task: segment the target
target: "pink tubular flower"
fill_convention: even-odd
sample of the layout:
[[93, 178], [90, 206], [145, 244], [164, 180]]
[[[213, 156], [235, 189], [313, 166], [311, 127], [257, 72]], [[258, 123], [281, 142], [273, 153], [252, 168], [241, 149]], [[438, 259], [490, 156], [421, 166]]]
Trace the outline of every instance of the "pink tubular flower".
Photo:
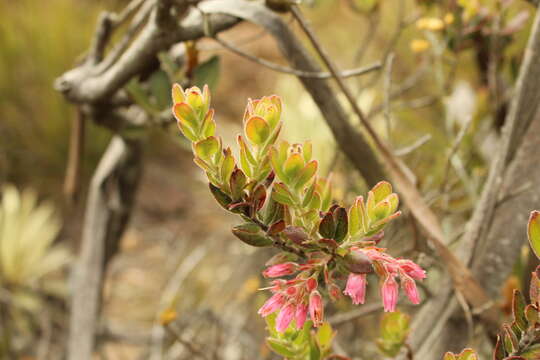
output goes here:
[[296, 326], [298, 330], [302, 329], [306, 320], [307, 317], [308, 307], [307, 303], [303, 302], [301, 302], [301, 303], [297, 305], [295, 314]]
[[323, 303], [322, 302], [322, 298], [319, 292], [316, 290], [310, 293], [309, 300], [309, 310], [311, 319], [315, 327], [321, 326], [324, 313]]
[[285, 302], [285, 296], [281, 293], [275, 293], [273, 296], [268, 299], [258, 311], [259, 314], [263, 317], [265, 317], [283, 307], [283, 306]]
[[287, 328], [292, 320], [295, 314], [295, 306], [293, 303], [289, 303], [283, 307], [277, 317], [276, 322], [276, 330], [279, 332], [284, 332]]
[[398, 262], [400, 267], [407, 275], [416, 280], [420, 280], [426, 278], [426, 273], [420, 266], [413, 262], [414, 261], [403, 259], [399, 259]]
[[358, 274], [350, 273], [349, 275], [344, 293], [345, 294], [351, 297], [353, 304], [357, 305], [358, 304], [364, 304], [365, 300], [366, 286], [367, 285], [366, 274]]
[[410, 277], [404, 274], [401, 274], [401, 284], [403, 289], [410, 301], [414, 304], [419, 304], [420, 302], [420, 298], [416, 285], [415, 281]]
[[384, 311], [387, 312], [394, 312], [397, 304], [398, 296], [398, 285], [394, 277], [389, 274], [384, 281], [381, 288], [381, 296], [383, 301]]
[[262, 273], [264, 277], [269, 278], [279, 277], [283, 276], [290, 275], [297, 271], [298, 267], [298, 264], [291, 262], [287, 262], [281, 264], [273, 265], [269, 267]]

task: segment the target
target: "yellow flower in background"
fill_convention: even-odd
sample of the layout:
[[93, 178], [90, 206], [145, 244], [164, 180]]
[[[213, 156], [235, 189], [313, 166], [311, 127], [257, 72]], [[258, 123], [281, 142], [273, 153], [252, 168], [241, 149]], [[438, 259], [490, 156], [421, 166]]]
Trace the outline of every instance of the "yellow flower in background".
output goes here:
[[431, 45], [430, 44], [427, 40], [421, 39], [413, 39], [410, 44], [410, 47], [413, 52], [418, 53], [423, 52], [430, 48]]
[[417, 20], [416, 23], [417, 28], [421, 30], [439, 31], [445, 28], [445, 22], [439, 18], [433, 17], [424, 17]]
[[446, 25], [448, 25], [452, 24], [455, 20], [455, 18], [453, 14], [451, 13], [446, 13], [443, 19]]
[[166, 326], [172, 322], [178, 317], [177, 311], [171, 308], [168, 308], [159, 314], [159, 322], [162, 326]]

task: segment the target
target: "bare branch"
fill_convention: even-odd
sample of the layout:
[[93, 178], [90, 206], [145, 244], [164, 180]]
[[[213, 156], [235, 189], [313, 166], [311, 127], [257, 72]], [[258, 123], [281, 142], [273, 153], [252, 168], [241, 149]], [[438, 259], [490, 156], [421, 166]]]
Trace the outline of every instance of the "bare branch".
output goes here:
[[[212, 38], [227, 49], [251, 61], [276, 71], [301, 77], [308, 78], [327, 79], [332, 77], [332, 74], [328, 72], [308, 72], [295, 69], [277, 64], [250, 54], [245, 52], [234, 45], [224, 40], [217, 35]], [[382, 63], [378, 62], [371, 65], [359, 68], [343, 71], [340, 75], [345, 78], [349, 77], [353, 77], [366, 74], [380, 69]]]

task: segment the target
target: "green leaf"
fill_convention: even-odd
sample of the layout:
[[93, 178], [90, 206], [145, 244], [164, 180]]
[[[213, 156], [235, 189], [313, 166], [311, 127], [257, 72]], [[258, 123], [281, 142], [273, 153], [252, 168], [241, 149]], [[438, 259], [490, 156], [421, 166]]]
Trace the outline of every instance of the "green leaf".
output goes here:
[[329, 322], [324, 322], [318, 329], [317, 331], [316, 338], [319, 345], [321, 349], [326, 349], [330, 348], [332, 341], [333, 338], [335, 334]]
[[214, 113], [214, 109], [210, 109], [203, 120], [201, 132], [203, 137], [205, 137], [214, 136], [216, 127], [216, 124], [213, 118]]
[[410, 320], [409, 316], [398, 311], [384, 314], [381, 321], [381, 335], [377, 342], [380, 350], [386, 355], [394, 358], [399, 352], [406, 340], [409, 332], [409, 328]]
[[536, 360], [540, 359], [540, 344], [535, 344], [530, 346], [520, 354], [520, 356], [527, 360]]
[[295, 154], [291, 154], [283, 164], [283, 171], [289, 183], [293, 184], [297, 178], [300, 172], [304, 166], [304, 162], [303, 158], [300, 154], [296, 153]]
[[531, 326], [535, 326], [536, 324], [540, 322], [539, 313], [535, 306], [531, 304], [530, 304], [526, 306], [525, 311], [525, 316], [529, 325]]
[[280, 183], [277, 183], [273, 185], [272, 194], [272, 198], [279, 203], [292, 206], [294, 205], [293, 197], [284, 184]]
[[318, 164], [316, 160], [313, 160], [308, 163], [305, 166], [301, 171], [296, 181], [295, 188], [298, 189], [302, 189], [314, 176], [317, 170]]
[[385, 200], [380, 202], [372, 208], [368, 210], [368, 215], [371, 223], [374, 223], [380, 220], [387, 218], [390, 214], [391, 209], [391, 205], [389, 201]]
[[528, 236], [531, 248], [532, 248], [536, 256], [540, 259], [540, 212], [535, 210], [531, 212], [528, 224]]
[[528, 327], [527, 320], [525, 316], [525, 308], [526, 304], [525, 299], [522, 294], [518, 290], [514, 290], [512, 305], [512, 310], [514, 319], [517, 325], [521, 331], [525, 331]]
[[213, 195], [219, 204], [224, 208], [228, 210], [228, 206], [232, 203], [232, 199], [226, 194], [217, 187], [210, 183], [209, 184], [210, 190]]
[[198, 131], [198, 119], [196, 114], [193, 108], [189, 104], [185, 103], [176, 103], [173, 108], [173, 113], [177, 121], [188, 127], [196, 134]]
[[205, 62], [203, 62], [196, 67], [193, 73], [193, 83], [201, 89], [206, 83], [210, 89], [213, 90], [216, 88], [219, 79], [220, 71], [220, 61], [219, 56], [213, 56]]
[[173, 104], [180, 103], [185, 101], [184, 92], [180, 84], [175, 83], [172, 88], [172, 96]]
[[140, 83], [137, 79], [133, 78], [126, 86], [126, 90], [135, 103], [142, 107], [147, 113], [154, 115], [158, 115], [160, 110], [160, 109], [155, 106], [151, 102], [148, 94], [143, 88]]
[[378, 183], [370, 190], [373, 192], [374, 196], [374, 200], [375, 204], [376, 204], [383, 200], [387, 197], [392, 193], [392, 187], [390, 183], [386, 181], [382, 181]]
[[289, 348], [288, 342], [287, 342], [283, 340], [272, 338], [267, 338], [267, 343], [270, 348], [275, 352], [280, 355], [288, 358], [292, 358], [296, 356], [296, 352], [295, 352]]
[[212, 159], [220, 150], [220, 144], [218, 139], [213, 136], [211, 136], [203, 140], [194, 143], [194, 148], [195, 154], [204, 160], [208, 161]]
[[156, 107], [161, 110], [165, 109], [170, 106], [170, 91], [171, 85], [168, 77], [164, 70], [158, 70], [153, 73], [150, 77], [149, 81], [150, 91], [154, 98]]
[[257, 247], [262, 247], [269, 246], [273, 244], [273, 240], [264, 233], [259, 226], [253, 223], [246, 223], [233, 227], [232, 231], [235, 236], [246, 244]]
[[235, 162], [230, 150], [231, 149], [227, 149], [221, 165], [220, 173], [221, 179], [223, 184], [227, 184], [228, 186], [230, 179], [231, 175], [235, 167]]
[[245, 128], [245, 133], [247, 138], [255, 145], [259, 145], [259, 146], [264, 144], [268, 138], [270, 134], [270, 128], [268, 124], [262, 117], [256, 116], [252, 116], [246, 121]]

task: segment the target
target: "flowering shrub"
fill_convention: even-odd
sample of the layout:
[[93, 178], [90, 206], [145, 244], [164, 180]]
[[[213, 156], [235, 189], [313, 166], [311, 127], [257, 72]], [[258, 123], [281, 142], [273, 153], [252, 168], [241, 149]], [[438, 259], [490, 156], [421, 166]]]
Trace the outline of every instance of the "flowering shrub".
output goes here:
[[[369, 273], [373, 273], [378, 277], [380, 292], [385, 311], [392, 312], [396, 309], [400, 284], [408, 299], [415, 305], [421, 302], [415, 282], [426, 277], [425, 271], [411, 260], [395, 258], [388, 254], [384, 248], [378, 246], [384, 235], [384, 227], [401, 213], [397, 210], [399, 199], [388, 182], [381, 181], [368, 192], [367, 199], [359, 195], [349, 209], [332, 202], [332, 192], [330, 180], [317, 175], [318, 162], [312, 159], [312, 143], [290, 144], [285, 141], [277, 142], [282, 126], [280, 118], [282, 104], [278, 95], [248, 101], [243, 120], [244, 134], [237, 137], [239, 157], [235, 158], [230, 148], [224, 148], [221, 138], [215, 134], [214, 110], [210, 108], [210, 93], [206, 85], [202, 91], [195, 87], [184, 90], [177, 84], [171, 89], [174, 103], [173, 111], [181, 131], [192, 143], [195, 163], [204, 170], [208, 178], [210, 190], [220, 205], [229, 211], [237, 214], [245, 221], [232, 229], [233, 234], [246, 244], [259, 247], [272, 246], [281, 251], [267, 261], [263, 276], [272, 279], [267, 289], [273, 294], [258, 311], [264, 318], [276, 313], [270, 320], [274, 342], [270, 342], [272, 349], [289, 358], [302, 358], [302, 346], [287, 343], [286, 332], [324, 326], [324, 300], [322, 294], [327, 294], [330, 301], [335, 301], [345, 294], [356, 304], [364, 304]], [[347, 278], [344, 290], [340, 280]], [[322, 359], [326, 351], [319, 351]]]

